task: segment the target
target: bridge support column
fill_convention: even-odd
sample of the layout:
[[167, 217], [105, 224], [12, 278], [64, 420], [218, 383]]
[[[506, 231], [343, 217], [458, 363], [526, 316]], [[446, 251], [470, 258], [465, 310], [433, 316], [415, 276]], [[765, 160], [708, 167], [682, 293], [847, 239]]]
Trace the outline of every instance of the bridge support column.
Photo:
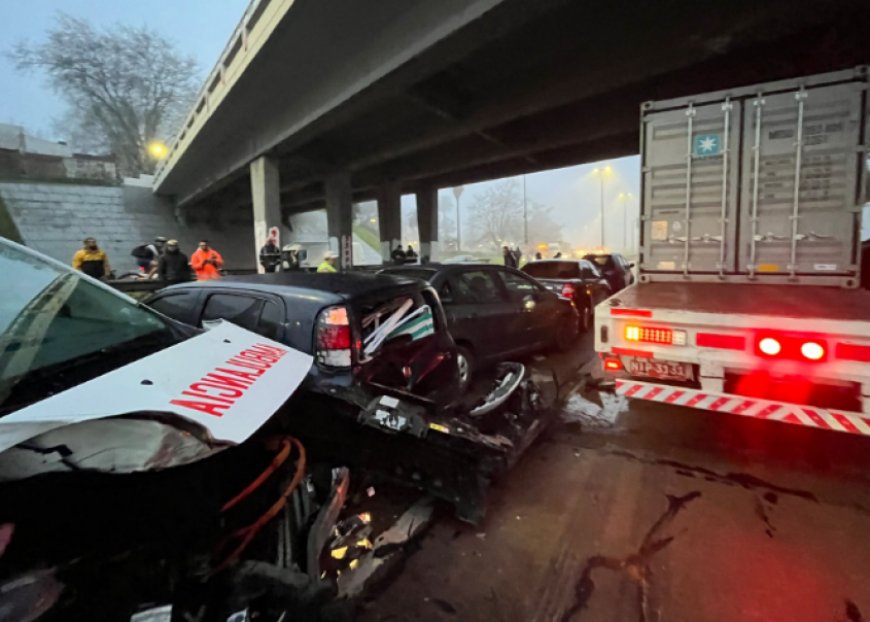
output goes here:
[[282, 226], [280, 200], [280, 181], [277, 166], [273, 158], [262, 156], [250, 163], [250, 175], [252, 195], [254, 230], [255, 255], [258, 272], [263, 273], [263, 268], [259, 263], [259, 250], [265, 243], [268, 237], [268, 230], [272, 227], [276, 227], [280, 230]]
[[[349, 173], [337, 173], [326, 178], [324, 182], [327, 216], [327, 225], [330, 250], [338, 254], [339, 258], [338, 265], [341, 270], [350, 268], [352, 264], [352, 193]], [[322, 259], [314, 257], [315, 263], [319, 264]]]
[[385, 264], [391, 261], [391, 253], [394, 248], [401, 243], [401, 193], [398, 183], [388, 183], [379, 188], [377, 200], [378, 210], [378, 219], [382, 260]]
[[422, 263], [427, 263], [433, 260], [438, 250], [438, 193], [435, 187], [427, 187], [417, 190], [416, 195], [417, 215], [420, 246], [419, 253]]

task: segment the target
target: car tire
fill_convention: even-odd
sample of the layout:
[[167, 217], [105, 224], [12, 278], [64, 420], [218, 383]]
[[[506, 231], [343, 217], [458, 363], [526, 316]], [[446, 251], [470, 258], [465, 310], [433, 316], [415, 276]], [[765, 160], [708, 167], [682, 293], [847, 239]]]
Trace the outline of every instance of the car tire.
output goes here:
[[471, 385], [473, 378], [475, 360], [473, 354], [470, 349], [461, 345], [457, 345], [457, 363], [459, 379], [459, 388], [460, 394], [464, 394]]

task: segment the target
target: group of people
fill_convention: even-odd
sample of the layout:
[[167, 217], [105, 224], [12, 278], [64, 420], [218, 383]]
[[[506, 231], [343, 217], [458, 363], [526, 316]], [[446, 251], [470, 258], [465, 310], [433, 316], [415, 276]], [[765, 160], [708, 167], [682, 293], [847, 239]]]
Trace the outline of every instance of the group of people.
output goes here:
[[414, 263], [419, 259], [411, 244], [407, 244], [407, 250], [404, 250], [400, 243], [391, 253], [391, 258], [394, 263], [398, 265], [409, 263]]
[[[152, 242], [135, 247], [131, 253], [135, 259], [142, 276], [146, 278], [157, 278], [168, 284], [191, 281], [191, 270], [198, 281], [219, 278], [224, 261], [219, 252], [209, 246], [208, 240], [201, 240], [196, 251], [189, 258], [180, 248], [178, 241], [158, 236]], [[90, 237], [84, 240], [84, 246], [75, 253], [72, 260], [73, 268], [98, 279], [109, 279], [113, 275], [106, 252], [99, 247], [95, 238]]]

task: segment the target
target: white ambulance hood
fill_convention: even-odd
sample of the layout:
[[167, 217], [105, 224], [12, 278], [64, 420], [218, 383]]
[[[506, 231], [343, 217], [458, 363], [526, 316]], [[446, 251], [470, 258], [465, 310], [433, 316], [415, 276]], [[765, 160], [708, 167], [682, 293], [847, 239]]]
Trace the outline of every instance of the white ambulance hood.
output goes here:
[[[208, 331], [0, 418], [0, 480], [18, 479], [44, 471], [81, 469], [126, 472], [175, 466], [205, 457], [227, 446], [244, 442], [276, 412], [299, 386], [310, 369], [313, 357], [224, 321]], [[121, 419], [112, 419], [122, 415], [132, 415]]]

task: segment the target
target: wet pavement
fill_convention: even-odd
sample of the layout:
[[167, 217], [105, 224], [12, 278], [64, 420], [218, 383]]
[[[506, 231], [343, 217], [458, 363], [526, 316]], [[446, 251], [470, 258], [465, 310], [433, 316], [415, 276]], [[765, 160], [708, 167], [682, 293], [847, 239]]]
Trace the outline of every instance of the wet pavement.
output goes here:
[[753, 621], [862, 622], [870, 619], [870, 447], [863, 438], [787, 425], [645, 403], [634, 403], [625, 411], [617, 402], [595, 409], [596, 393], [583, 393], [570, 380], [591, 350], [587, 339], [581, 353], [536, 363], [542, 365], [554, 362], [565, 394], [565, 423], [534, 445], [510, 475], [493, 488], [485, 522], [476, 528], [449, 518], [438, 519], [405, 562], [403, 570], [385, 589], [362, 604], [356, 618], [365, 622], [396, 620], [542, 621], [561, 620], [734, 622]]

